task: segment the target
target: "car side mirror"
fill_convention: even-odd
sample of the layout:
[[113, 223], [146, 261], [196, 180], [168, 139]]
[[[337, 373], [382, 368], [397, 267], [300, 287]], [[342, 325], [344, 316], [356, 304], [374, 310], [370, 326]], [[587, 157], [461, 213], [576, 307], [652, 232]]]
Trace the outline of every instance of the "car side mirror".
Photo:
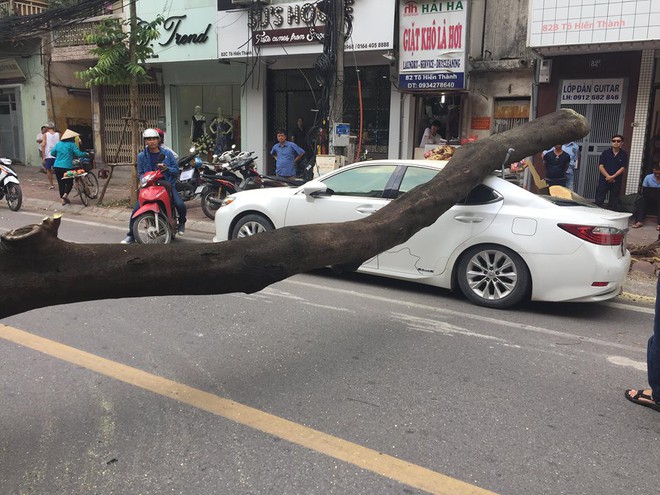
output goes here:
[[324, 183], [320, 182], [308, 182], [303, 186], [302, 190], [305, 195], [309, 198], [313, 198], [322, 195], [327, 194], [328, 188]]

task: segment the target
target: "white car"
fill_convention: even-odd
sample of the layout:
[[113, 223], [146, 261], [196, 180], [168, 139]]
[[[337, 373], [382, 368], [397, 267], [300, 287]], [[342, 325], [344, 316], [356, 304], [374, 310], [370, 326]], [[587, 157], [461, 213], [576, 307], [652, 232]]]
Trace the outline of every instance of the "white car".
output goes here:
[[[619, 295], [630, 264], [630, 254], [625, 246], [625, 235], [630, 214], [610, 211], [583, 202], [533, 194], [492, 174], [431, 225], [418, 232], [405, 243], [381, 253], [360, 266], [358, 271], [451, 289], [459, 288], [469, 300], [479, 305], [496, 308], [511, 307], [526, 298], [538, 301], [603, 301]], [[215, 243], [291, 225], [349, 221], [363, 218], [389, 203], [392, 199], [433, 178], [446, 163], [432, 160], [380, 160], [356, 163], [336, 170], [296, 188], [281, 187], [246, 191], [227, 197], [215, 217]]]

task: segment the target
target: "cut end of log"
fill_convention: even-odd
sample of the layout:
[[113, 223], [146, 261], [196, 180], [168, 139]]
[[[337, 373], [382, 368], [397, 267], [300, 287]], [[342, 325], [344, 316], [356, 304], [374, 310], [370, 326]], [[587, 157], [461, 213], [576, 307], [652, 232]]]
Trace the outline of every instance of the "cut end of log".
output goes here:
[[52, 216], [44, 218], [40, 225], [34, 224], [9, 231], [7, 233], [0, 235], [0, 238], [3, 243], [15, 243], [25, 241], [33, 236], [46, 234], [50, 237], [57, 238], [59, 227], [61, 223], [62, 214], [57, 213]]

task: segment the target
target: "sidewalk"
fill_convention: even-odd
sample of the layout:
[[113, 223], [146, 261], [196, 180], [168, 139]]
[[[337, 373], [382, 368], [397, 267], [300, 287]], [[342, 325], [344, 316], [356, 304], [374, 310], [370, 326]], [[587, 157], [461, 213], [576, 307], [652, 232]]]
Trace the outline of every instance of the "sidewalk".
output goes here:
[[[27, 210], [50, 212], [64, 212], [69, 214], [111, 219], [128, 223], [132, 207], [129, 201], [129, 190], [131, 179], [131, 167], [117, 167], [106, 192], [103, 206], [96, 206], [96, 200], [91, 200], [89, 207], [84, 207], [77, 196], [73, 194], [71, 198], [72, 204], [65, 207], [61, 205], [55, 179], [55, 189], [50, 191], [47, 176], [39, 171], [38, 167], [17, 165], [14, 169], [18, 175], [23, 193], [23, 208]], [[633, 263], [624, 287], [623, 298], [636, 302], [651, 303], [655, 300], [656, 284], [655, 265], [646, 261], [638, 261], [633, 258]], [[215, 231], [213, 221], [204, 216], [198, 199], [187, 202], [187, 217], [186, 230], [214, 235]], [[630, 228], [627, 237], [627, 245], [648, 245], [659, 239], [655, 221], [647, 219], [643, 227], [636, 229]], [[107, 181], [99, 178], [100, 191]]]
[[[15, 165], [13, 167], [18, 176], [23, 194], [23, 208], [27, 210], [50, 212], [64, 212], [68, 214], [100, 217], [107, 218], [128, 223], [132, 207], [129, 200], [130, 193], [131, 173], [130, 167], [116, 167], [105, 194], [102, 206], [97, 206], [97, 200], [90, 200], [90, 205], [86, 207], [82, 205], [81, 201], [73, 190], [71, 196], [71, 205], [62, 207], [55, 176], [53, 180], [55, 185], [55, 190], [50, 190], [47, 175], [38, 171], [39, 167]], [[186, 230], [214, 235], [215, 231], [213, 221], [207, 218], [201, 208], [199, 199], [187, 202], [187, 217]], [[107, 181], [99, 178], [99, 192], [102, 190]], [[94, 169], [94, 173], [98, 176], [98, 169]]]

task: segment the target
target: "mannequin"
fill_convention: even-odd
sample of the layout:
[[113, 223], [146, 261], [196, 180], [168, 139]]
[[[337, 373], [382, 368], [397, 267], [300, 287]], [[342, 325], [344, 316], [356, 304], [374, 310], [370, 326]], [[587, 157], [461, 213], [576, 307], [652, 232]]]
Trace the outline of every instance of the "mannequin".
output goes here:
[[197, 140], [206, 133], [206, 117], [203, 115], [201, 106], [194, 106], [194, 115], [192, 116], [191, 127], [191, 141], [195, 141]]
[[229, 140], [231, 136], [230, 134], [233, 128], [233, 126], [228, 118], [224, 116], [222, 107], [217, 107], [217, 114], [213, 119], [209, 127], [210, 132], [215, 138], [215, 153], [219, 154], [225, 151], [229, 148]]

